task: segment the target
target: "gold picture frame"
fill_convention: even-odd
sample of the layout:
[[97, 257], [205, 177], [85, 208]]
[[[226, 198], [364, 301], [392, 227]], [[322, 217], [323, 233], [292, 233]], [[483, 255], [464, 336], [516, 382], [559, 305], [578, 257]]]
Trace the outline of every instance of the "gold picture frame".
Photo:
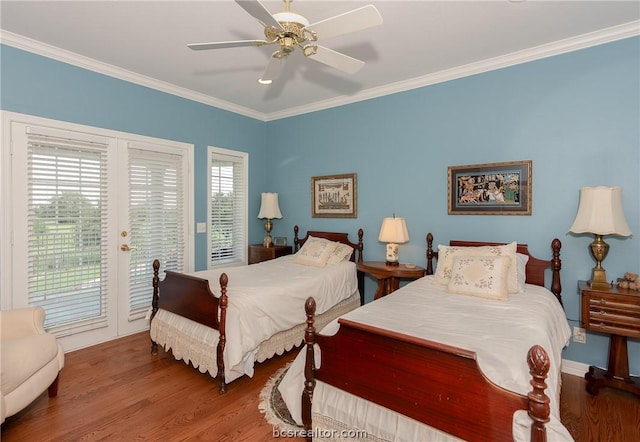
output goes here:
[[531, 159], [522, 161], [456, 166], [448, 167], [448, 214], [453, 215], [532, 215], [532, 187], [531, 183], [532, 165]]
[[357, 218], [357, 173], [346, 174], [311, 177], [312, 217], [317, 218]]

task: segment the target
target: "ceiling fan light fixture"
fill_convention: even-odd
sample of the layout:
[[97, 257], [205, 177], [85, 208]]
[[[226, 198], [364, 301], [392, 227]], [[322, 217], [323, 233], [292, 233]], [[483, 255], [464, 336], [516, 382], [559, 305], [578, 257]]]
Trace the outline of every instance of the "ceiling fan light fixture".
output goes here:
[[289, 56], [289, 52], [282, 50], [278, 50], [272, 54], [272, 58], [281, 59], [286, 58]]
[[308, 44], [310, 45], [305, 45], [303, 48], [303, 54], [307, 57], [313, 56], [313, 55], [317, 54], [318, 46], [314, 44]]
[[304, 16], [291, 12], [281, 12], [273, 14], [273, 16], [284, 28], [284, 24], [288, 23], [295, 24], [299, 25], [299, 27], [307, 27], [310, 23]]

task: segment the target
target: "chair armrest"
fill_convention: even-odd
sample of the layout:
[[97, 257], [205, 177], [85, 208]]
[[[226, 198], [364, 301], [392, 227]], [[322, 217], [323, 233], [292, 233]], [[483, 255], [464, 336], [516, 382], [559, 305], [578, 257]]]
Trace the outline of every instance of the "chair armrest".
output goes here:
[[30, 307], [17, 309], [0, 311], [1, 339], [10, 339], [25, 336], [45, 333], [44, 327], [45, 313], [44, 309], [40, 307]]

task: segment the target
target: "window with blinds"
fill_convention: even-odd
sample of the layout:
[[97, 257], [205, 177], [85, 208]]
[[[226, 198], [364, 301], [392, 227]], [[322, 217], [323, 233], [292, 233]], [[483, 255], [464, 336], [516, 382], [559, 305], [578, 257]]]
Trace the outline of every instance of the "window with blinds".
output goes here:
[[106, 327], [107, 249], [104, 239], [107, 226], [107, 160], [106, 156], [108, 139], [41, 128], [27, 128], [27, 154], [28, 158], [27, 179], [28, 210], [27, 279], [29, 304], [43, 307], [46, 312], [46, 329], [59, 336]]
[[247, 243], [246, 239], [247, 223], [247, 186], [248, 154], [215, 148], [209, 148], [210, 176], [209, 225], [210, 266], [245, 262]]
[[184, 198], [183, 155], [155, 152], [151, 156], [148, 150], [137, 149], [130, 145], [129, 150], [129, 234], [131, 247], [129, 273], [129, 321], [143, 317], [151, 304], [152, 292], [149, 285], [153, 275], [152, 263], [154, 259], [159, 259], [164, 270], [184, 271], [184, 219], [185, 203]]

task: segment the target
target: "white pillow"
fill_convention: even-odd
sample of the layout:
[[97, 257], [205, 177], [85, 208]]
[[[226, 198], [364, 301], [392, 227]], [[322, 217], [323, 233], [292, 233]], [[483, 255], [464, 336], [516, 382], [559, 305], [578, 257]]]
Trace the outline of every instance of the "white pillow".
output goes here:
[[507, 280], [510, 266], [511, 268], [511, 258], [504, 256], [455, 256], [453, 259], [451, 278], [446, 289], [451, 293], [476, 296], [487, 299], [508, 300]]
[[526, 265], [530, 256], [519, 253], [516, 254], [517, 274], [517, 278], [518, 292], [522, 293], [525, 291], [526, 273]]
[[434, 280], [437, 284], [444, 285], [448, 284], [452, 274], [452, 266], [454, 257], [459, 256], [507, 256], [514, 265], [510, 265], [507, 282], [507, 289], [509, 293], [518, 293], [516, 257], [517, 242], [513, 242], [509, 244], [497, 246], [465, 247], [438, 245], [438, 257], [435, 277]]
[[299, 264], [320, 267], [324, 267], [327, 263], [329, 257], [336, 247], [336, 243], [323, 238], [318, 238], [310, 236], [305, 242], [301, 249], [294, 256], [293, 262]]
[[339, 242], [335, 242], [336, 246], [332, 253], [330, 254], [326, 265], [333, 265], [346, 260], [350, 259], [352, 253], [354, 249], [350, 246]]

